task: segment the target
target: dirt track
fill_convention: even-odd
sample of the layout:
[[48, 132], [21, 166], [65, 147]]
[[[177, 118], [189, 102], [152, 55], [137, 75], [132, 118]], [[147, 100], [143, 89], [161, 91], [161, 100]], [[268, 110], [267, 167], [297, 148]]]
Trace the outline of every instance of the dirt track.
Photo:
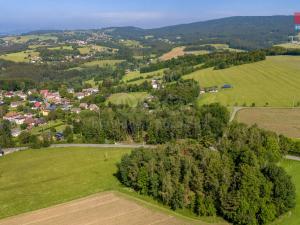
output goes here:
[[0, 225], [79, 225], [124, 225], [155, 225], [178, 225], [189, 224], [172, 216], [150, 210], [134, 202], [121, 197], [113, 193], [105, 193], [74, 201], [68, 203], [29, 213], [6, 219], [0, 221]]

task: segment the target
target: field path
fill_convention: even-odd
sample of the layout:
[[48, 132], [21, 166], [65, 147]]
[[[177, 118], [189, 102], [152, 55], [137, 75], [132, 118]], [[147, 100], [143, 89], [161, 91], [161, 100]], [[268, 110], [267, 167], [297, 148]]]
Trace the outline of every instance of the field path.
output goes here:
[[207, 225], [207, 223], [198, 221], [186, 221], [181, 219], [175, 218], [175, 216], [155, 211], [135, 202], [115, 193], [110, 192], [99, 194], [73, 201], [52, 207], [16, 216], [2, 220], [0, 220], [0, 225], [51, 225], [55, 224], [60, 225], [98, 225], [102, 224], [109, 225], [127, 225], [131, 224], [140, 225], [161, 224], [168, 225], [188, 225], [190, 224]]

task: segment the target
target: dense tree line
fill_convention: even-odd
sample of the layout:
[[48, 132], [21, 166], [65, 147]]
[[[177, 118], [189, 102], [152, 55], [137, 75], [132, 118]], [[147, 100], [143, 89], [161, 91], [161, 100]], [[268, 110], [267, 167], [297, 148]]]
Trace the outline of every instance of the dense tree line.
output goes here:
[[222, 69], [227, 68], [231, 66], [240, 65], [265, 60], [267, 54], [262, 49], [258, 51], [244, 52], [217, 52], [205, 55], [187, 55], [179, 57], [178, 58], [151, 64], [147, 67], [143, 67], [140, 69], [141, 73], [153, 72], [162, 69], [167, 68], [171, 69], [177, 67], [189, 67], [198, 65], [203, 63], [202, 68], [214, 67], [216, 69]]
[[141, 194], [150, 196], [175, 210], [184, 208], [199, 216], [207, 216], [220, 215], [234, 224], [245, 225], [263, 225], [272, 221], [295, 206], [295, 187], [287, 173], [280, 167], [276, 165], [285, 151], [276, 134], [261, 130], [256, 127], [248, 127], [238, 124], [233, 124], [228, 127], [222, 136], [215, 144], [203, 140], [198, 142], [192, 141], [179, 142], [152, 149], [143, 149], [135, 150], [129, 155], [124, 156], [118, 166], [118, 177], [123, 184], [134, 189]]
[[150, 144], [159, 144], [178, 139], [186, 139], [184, 138], [199, 139], [205, 137], [214, 139], [221, 136], [223, 131], [229, 120], [229, 115], [227, 109], [217, 104], [208, 106], [204, 106], [199, 109], [189, 106], [185, 106], [179, 107], [175, 110], [165, 107], [152, 110], [151, 111], [140, 108], [116, 107], [109, 108], [107, 107], [103, 109], [98, 113], [87, 111], [81, 112], [80, 117], [73, 121], [74, 133], [80, 135], [84, 142], [91, 143], [117, 142], [131, 139], [137, 142], [146, 142]]

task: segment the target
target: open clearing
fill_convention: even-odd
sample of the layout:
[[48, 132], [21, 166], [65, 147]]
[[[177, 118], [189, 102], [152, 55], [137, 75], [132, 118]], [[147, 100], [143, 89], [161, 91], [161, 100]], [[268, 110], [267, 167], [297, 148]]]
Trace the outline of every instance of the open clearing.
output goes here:
[[226, 84], [230, 84], [234, 87], [229, 90], [220, 90], [219, 93], [210, 93], [201, 95], [199, 102], [201, 105], [215, 102], [219, 102], [226, 106], [241, 106], [245, 105], [250, 106], [253, 102], [257, 106], [265, 106], [267, 102], [269, 106], [278, 107], [292, 107], [294, 103], [300, 102], [300, 90], [299, 86], [300, 82], [300, 56], [275, 56], [273, 57], [268, 57], [267, 60], [255, 63], [237, 66], [222, 70], [214, 70], [211, 68], [197, 71], [189, 75], [184, 76], [185, 79], [190, 79], [192, 78], [198, 81], [201, 87], [207, 87], [216, 86], [220, 87]]
[[135, 92], [131, 93], [119, 93], [111, 95], [108, 99], [107, 102], [109, 102], [116, 105], [127, 105], [131, 107], [136, 107], [139, 103], [144, 101], [149, 95], [147, 92]]
[[0, 221], [0, 225], [20, 225], [24, 224], [29, 225], [49, 225], [53, 224], [66, 225], [80, 225], [87, 224], [91, 225], [102, 224], [112, 225], [116, 224], [120, 225], [137, 224], [135, 225], [155, 224], [172, 225], [197, 224], [178, 219], [173, 216], [157, 212], [149, 209], [141, 205], [113, 193], [104, 193], [60, 205], [15, 217]]
[[3, 40], [8, 41], [15, 43], [25, 43], [29, 41], [29, 40], [38, 39], [40, 41], [44, 41], [51, 40], [56, 41], [57, 39], [57, 37], [49, 35], [25, 35], [23, 36], [12, 36], [3, 38]]
[[173, 49], [169, 52], [160, 57], [160, 60], [164, 61], [179, 57], [180, 56], [186, 55], [185, 54], [184, 49], [186, 48], [184, 47], [177, 47]]
[[236, 120], [243, 123], [250, 125], [257, 124], [261, 128], [273, 131], [279, 134], [282, 134], [291, 138], [300, 138], [300, 108], [291, 109], [287, 109], [279, 108], [278, 109], [272, 108], [249, 108], [247, 109], [243, 109], [238, 112], [236, 116]]

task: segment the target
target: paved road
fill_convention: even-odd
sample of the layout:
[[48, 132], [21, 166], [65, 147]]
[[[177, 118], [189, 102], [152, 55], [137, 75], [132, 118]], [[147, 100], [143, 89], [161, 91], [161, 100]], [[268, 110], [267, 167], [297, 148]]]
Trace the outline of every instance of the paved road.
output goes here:
[[[139, 148], [143, 147], [148, 148], [153, 148], [156, 146], [152, 145], [134, 144], [122, 144], [118, 143], [116, 144], [54, 144], [49, 147], [52, 148], [59, 148], [76, 147], [95, 148]], [[28, 149], [28, 147], [22, 147], [18, 148], [14, 148], [4, 149], [3, 148], [5, 155], [20, 151]], [[284, 157], [290, 160], [299, 161], [300, 163], [300, 157], [296, 156], [288, 155]]]
[[289, 155], [285, 156], [285, 158], [291, 160], [296, 161], [300, 161], [300, 157], [296, 156]]
[[[123, 144], [117, 143], [115, 144], [54, 144], [49, 147], [52, 148], [60, 148], [75, 147], [94, 148], [139, 148], [143, 147], [147, 148], [151, 148], [156, 147], [152, 145], [134, 144]], [[28, 149], [28, 147], [20, 147], [18, 148], [13, 148], [3, 149], [5, 155], [20, 151]]]

